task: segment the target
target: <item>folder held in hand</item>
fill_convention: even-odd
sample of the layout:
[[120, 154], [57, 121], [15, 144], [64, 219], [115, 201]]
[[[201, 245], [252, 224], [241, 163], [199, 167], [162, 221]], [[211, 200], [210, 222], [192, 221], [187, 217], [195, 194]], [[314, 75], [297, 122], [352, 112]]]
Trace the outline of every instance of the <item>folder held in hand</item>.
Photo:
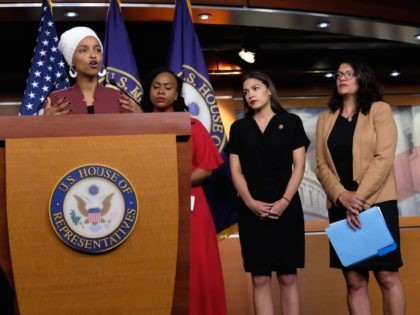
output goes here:
[[379, 207], [375, 206], [360, 213], [359, 216], [361, 223], [361, 228], [354, 230], [351, 228], [345, 219], [332, 223], [325, 231], [340, 260], [344, 267], [347, 267], [374, 256], [378, 255], [382, 256], [398, 248], [393, 238], [389, 231]]

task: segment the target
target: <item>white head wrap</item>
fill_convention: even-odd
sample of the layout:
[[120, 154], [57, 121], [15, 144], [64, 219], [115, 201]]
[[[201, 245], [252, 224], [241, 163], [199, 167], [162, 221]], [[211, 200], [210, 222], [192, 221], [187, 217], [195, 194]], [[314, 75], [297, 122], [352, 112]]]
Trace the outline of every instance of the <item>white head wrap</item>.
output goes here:
[[70, 29], [66, 31], [61, 35], [60, 40], [58, 45], [58, 49], [63, 55], [65, 60], [70, 67], [72, 66], [72, 62], [74, 53], [76, 48], [80, 41], [89, 36], [95, 37], [98, 41], [101, 47], [102, 52], [103, 48], [101, 41], [97, 35], [91, 28], [85, 27], [80, 26], [76, 27]]

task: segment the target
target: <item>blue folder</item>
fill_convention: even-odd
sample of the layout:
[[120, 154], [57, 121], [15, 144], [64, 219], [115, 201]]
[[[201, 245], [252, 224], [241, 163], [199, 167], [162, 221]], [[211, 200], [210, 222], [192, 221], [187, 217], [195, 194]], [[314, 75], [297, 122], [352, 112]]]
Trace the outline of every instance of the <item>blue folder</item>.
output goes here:
[[359, 216], [361, 223], [361, 228], [354, 230], [350, 227], [346, 219], [335, 222], [329, 225], [325, 231], [340, 260], [344, 267], [347, 267], [374, 256], [378, 255], [382, 256], [398, 248], [393, 238], [389, 231], [379, 207], [375, 206], [360, 213]]

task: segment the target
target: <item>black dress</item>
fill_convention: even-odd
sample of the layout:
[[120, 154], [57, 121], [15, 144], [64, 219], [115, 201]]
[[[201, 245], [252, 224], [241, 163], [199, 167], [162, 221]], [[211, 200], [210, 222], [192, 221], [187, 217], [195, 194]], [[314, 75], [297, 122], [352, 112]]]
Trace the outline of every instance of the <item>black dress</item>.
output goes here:
[[[340, 115], [339, 115], [328, 139], [328, 147], [338, 174], [342, 185], [349, 191], [356, 191], [358, 187], [357, 182], [353, 181], [352, 154], [352, 150], [353, 136], [357, 121], [358, 115], [356, 114], [350, 122]], [[375, 205], [380, 207], [382, 213], [392, 236], [397, 244], [397, 250], [393, 251], [386, 255], [374, 257], [347, 268], [343, 267], [334, 249], [330, 242], [330, 267], [337, 268], [358, 270], [396, 270], [402, 266], [402, 260], [400, 252], [399, 219], [396, 200], [389, 200], [391, 201], [382, 202]], [[329, 222], [332, 223], [346, 218], [346, 209], [340, 205], [334, 205], [328, 210], [329, 216]]]
[[[266, 202], [275, 202], [282, 197], [292, 173], [293, 158], [292, 154], [294, 150], [303, 146], [308, 147], [310, 142], [304, 130], [301, 119], [297, 115], [285, 112], [273, 116], [263, 134], [253, 118], [244, 118], [233, 123], [230, 130], [230, 137], [226, 152], [239, 155], [242, 171], [250, 192], [254, 199]], [[261, 220], [247, 207], [238, 196], [237, 205], [239, 212], [238, 224], [241, 247], [245, 271], [255, 274], [270, 274], [274, 271], [285, 274], [296, 272], [296, 268], [304, 266], [304, 223], [302, 207], [299, 195], [297, 192], [291, 200], [290, 204], [278, 220], [265, 219]]]

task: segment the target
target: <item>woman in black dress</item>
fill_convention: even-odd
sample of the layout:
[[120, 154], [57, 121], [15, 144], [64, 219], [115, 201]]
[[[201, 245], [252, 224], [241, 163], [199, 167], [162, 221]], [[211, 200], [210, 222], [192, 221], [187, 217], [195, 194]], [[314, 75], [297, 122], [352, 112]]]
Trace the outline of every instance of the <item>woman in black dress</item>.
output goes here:
[[[316, 133], [316, 174], [327, 195], [327, 206], [331, 223], [345, 218], [352, 228], [360, 228], [359, 212], [374, 205], [380, 207], [382, 214], [395, 241], [399, 245], [399, 234], [397, 198], [393, 168], [397, 139], [397, 130], [390, 105], [382, 101], [381, 89], [371, 68], [357, 59], [347, 59], [340, 62], [336, 76], [336, 82], [332, 96], [328, 106], [330, 110], [321, 113], [318, 119]], [[368, 286], [369, 271], [373, 271], [382, 293], [383, 301], [383, 314], [392, 315], [405, 315], [405, 302], [403, 290], [398, 270], [403, 264], [400, 252], [400, 248], [383, 256], [377, 256], [348, 267], [344, 268], [331, 245], [330, 247], [330, 267], [342, 269], [347, 288], [347, 301], [350, 314], [371, 314]]]
[[300, 118], [296, 115], [289, 113], [281, 107], [274, 84], [266, 74], [259, 72], [253, 72], [245, 76], [243, 83], [243, 96], [245, 108], [245, 117], [233, 123], [230, 130], [230, 137], [227, 149], [229, 156], [233, 183], [239, 195], [238, 201], [239, 217], [238, 223], [241, 247], [245, 271], [251, 273], [252, 277], [254, 308], [257, 315], [273, 314], [273, 307], [271, 291], [271, 274], [276, 271], [281, 293], [282, 315], [299, 314], [299, 302], [297, 280], [297, 268], [304, 267], [304, 224], [302, 207], [298, 192], [298, 188], [303, 177], [305, 166], [305, 151], [309, 143]]

